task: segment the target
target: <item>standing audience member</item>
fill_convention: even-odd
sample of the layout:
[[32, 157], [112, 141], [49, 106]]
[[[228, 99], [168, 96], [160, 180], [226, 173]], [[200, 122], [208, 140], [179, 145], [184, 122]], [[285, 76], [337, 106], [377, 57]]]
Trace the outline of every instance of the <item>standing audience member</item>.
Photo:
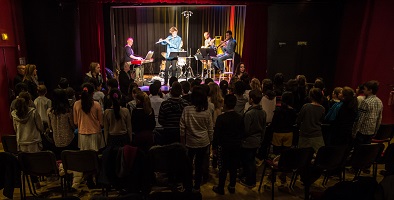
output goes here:
[[306, 148], [311, 147], [317, 152], [320, 147], [324, 146], [324, 141], [323, 139], [321, 125], [324, 119], [325, 113], [325, 109], [320, 103], [323, 97], [321, 90], [317, 88], [312, 88], [309, 93], [309, 97], [312, 102], [304, 105], [299, 113], [296, 122], [300, 125], [299, 140], [298, 146], [301, 148]]
[[297, 75], [296, 77], [297, 85], [295, 93], [294, 106], [294, 107], [298, 113], [299, 112], [304, 104], [307, 102], [307, 92], [308, 90], [307, 85], [307, 81], [305, 76], [303, 75]]
[[222, 80], [221, 82], [220, 80], [219, 86], [222, 93], [223, 98], [225, 96], [229, 93], [228, 89], [229, 85], [227, 81], [226, 80]]
[[184, 99], [180, 97], [182, 90], [181, 85], [177, 82], [175, 82], [172, 87], [170, 92], [172, 97], [162, 102], [159, 112], [158, 121], [162, 126], [164, 128], [163, 132], [157, 142], [162, 145], [166, 144], [170, 144], [176, 142], [180, 142], [180, 126], [179, 124], [182, 113], [185, 107], [190, 104]]
[[373, 135], [376, 134], [381, 124], [382, 116], [383, 105], [380, 99], [376, 95], [379, 88], [379, 82], [373, 80], [365, 83], [364, 86], [364, 94], [366, 98], [362, 101], [358, 111], [359, 113], [359, 117], [355, 124], [353, 131], [353, 136], [355, 139], [355, 145], [364, 144], [370, 144], [372, 139]]
[[156, 127], [161, 127], [161, 126], [158, 121], [158, 118], [161, 105], [164, 100], [162, 97], [161, 99], [159, 95], [161, 84], [152, 84], [149, 86], [150, 98], [151, 104], [155, 114]]
[[75, 94], [75, 90], [71, 87], [69, 86], [69, 82], [67, 78], [62, 78], [64, 77], [60, 78], [58, 85], [58, 88], [65, 90], [65, 91], [67, 95], [68, 100], [71, 107], [72, 108], [76, 100]]
[[284, 81], [284, 77], [282, 73], [276, 73], [274, 77], [273, 84], [273, 89], [275, 93], [276, 96], [282, 96], [282, 95], [285, 90]]
[[266, 113], [267, 115], [266, 122], [271, 124], [274, 113], [275, 108], [276, 110], [276, 95], [274, 91], [273, 90], [273, 84], [271, 80], [269, 79], [265, 79], [261, 82], [263, 82], [263, 89], [262, 87], [263, 93], [263, 97], [261, 103], [263, 109]]
[[131, 98], [132, 100], [127, 103], [126, 106], [128, 109], [132, 117], [133, 110], [136, 108], [136, 96], [138, 92], [141, 92], [141, 89], [137, 86], [139, 85], [134, 86], [136, 87], [130, 88], [131, 92]]
[[244, 117], [244, 124], [245, 132], [244, 136], [242, 140], [241, 149], [241, 160], [243, 172], [243, 175], [240, 182], [243, 185], [250, 188], [255, 187], [256, 179], [256, 164], [255, 159], [257, 150], [260, 146], [263, 141], [265, 133], [266, 125], [266, 115], [265, 111], [261, 108], [260, 102], [262, 98], [262, 93], [258, 90], [252, 90], [249, 94], [249, 102], [252, 106], [245, 112]]
[[236, 105], [234, 109], [238, 114], [243, 115], [244, 113], [245, 104], [248, 102], [248, 98], [244, 95], [246, 88], [246, 87], [245, 83], [241, 81], [236, 81], [234, 85], [235, 85], [235, 93], [234, 93], [237, 99], [237, 101]]
[[[16, 134], [17, 145], [17, 149], [22, 152], [28, 152], [32, 153], [41, 151], [43, 147], [42, 145], [41, 132], [43, 132], [43, 124], [39, 115], [36, 109], [28, 106], [30, 101], [30, 94], [26, 92], [21, 92], [15, 103], [15, 110], [12, 111], [13, 126]], [[32, 176], [31, 179], [36, 188], [40, 188], [40, 184], [36, 176]]]
[[228, 170], [230, 174], [230, 182], [227, 188], [230, 193], [235, 193], [235, 189], [237, 170], [238, 163], [240, 162], [240, 154], [241, 140], [243, 136], [244, 129], [244, 125], [242, 116], [236, 113], [234, 109], [237, 99], [233, 94], [229, 94], [224, 97], [225, 112], [217, 118], [214, 130], [213, 143], [213, 149], [217, 149], [217, 152], [219, 164], [219, 184], [213, 187], [213, 192], [220, 194], [224, 194], [224, 189], [227, 173]]
[[45, 96], [47, 92], [47, 89], [45, 85], [39, 85], [38, 87], [38, 91], [39, 97], [37, 97], [34, 101], [35, 106], [39, 114], [44, 125], [44, 129], [48, 128], [48, 119], [47, 110], [52, 107], [52, 101], [46, 97]]
[[39, 83], [38, 82], [37, 73], [37, 69], [36, 65], [32, 64], [27, 64], [26, 67], [25, 75], [23, 81], [28, 87], [28, 91], [31, 96], [33, 101], [34, 101], [34, 99], [38, 97], [38, 93], [37, 91]]
[[342, 87], [336, 87], [333, 91], [331, 97], [331, 99], [329, 101], [329, 108], [330, 108], [336, 103], [340, 102], [339, 96], [342, 92]]
[[222, 113], [222, 109], [224, 104], [224, 100], [221, 94], [220, 88], [219, 87], [216, 83], [212, 82], [208, 84], [208, 85], [210, 89], [208, 97], [208, 101], [212, 103], [214, 106], [213, 124], [217, 123], [216, 122], [217, 117]]
[[[15, 106], [16, 100], [22, 92], [24, 92], [28, 93], [28, 87], [25, 83], [21, 82], [22, 83], [18, 83], [15, 87], [15, 94], [17, 95], [15, 99], [11, 102], [10, 109], [9, 113], [11, 118], [12, 118], [11, 114], [14, 109], [15, 111]], [[27, 101], [29, 102], [28, 106], [31, 107], [35, 108], [34, 102], [31, 100], [31, 96], [29, 94], [29, 99]]]
[[191, 95], [189, 94], [190, 92], [190, 88], [191, 86], [189, 82], [187, 81], [184, 81], [180, 82], [180, 83], [182, 87], [182, 98], [186, 100], [187, 102], [191, 103]]
[[19, 83], [23, 82], [24, 76], [25, 76], [26, 66], [24, 65], [18, 65], [17, 68], [17, 74], [14, 78], [13, 83], [14, 87]]
[[362, 101], [366, 98], [364, 94], [364, 84], [361, 84], [361, 86], [360, 84], [356, 90], [356, 92], [358, 104], [359, 108], [360, 106]]
[[102, 112], [104, 112], [104, 100], [105, 94], [101, 91], [102, 87], [102, 85], [96, 80], [98, 79], [91, 78], [89, 82], [94, 86], [95, 90], [93, 94], [93, 100], [99, 102], [100, 105], [102, 109]]
[[91, 62], [90, 65], [90, 71], [87, 73], [86, 74], [84, 78], [84, 83], [89, 82], [91, 78], [93, 78], [97, 80], [98, 84], [105, 88], [104, 83], [103, 77], [102, 77], [100, 64], [96, 62]]
[[195, 172], [194, 179], [194, 190], [199, 191], [202, 179], [203, 165], [203, 160], [204, 156], [208, 150], [210, 144], [213, 138], [213, 129], [212, 116], [208, 109], [208, 101], [207, 96], [205, 92], [202, 87], [197, 86], [193, 88], [191, 99], [192, 99], [192, 105], [184, 108], [180, 122], [180, 137], [181, 143], [185, 145], [188, 149], [188, 155], [192, 163], [194, 159], [194, 168]]
[[105, 110], [104, 115], [104, 136], [108, 146], [117, 146], [122, 147], [125, 145], [130, 144], [132, 140], [132, 136], [131, 117], [129, 112], [126, 108], [120, 107], [121, 93], [117, 88], [111, 89], [109, 94], [110, 98], [109, 105], [108, 103], [109, 108]]

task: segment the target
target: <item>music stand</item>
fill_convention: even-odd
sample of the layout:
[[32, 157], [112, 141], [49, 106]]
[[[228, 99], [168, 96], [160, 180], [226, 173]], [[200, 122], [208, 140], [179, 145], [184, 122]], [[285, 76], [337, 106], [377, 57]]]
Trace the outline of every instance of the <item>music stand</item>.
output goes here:
[[[202, 57], [197, 56], [198, 59], [201, 60], [205, 60], [208, 65], [208, 60], [212, 60], [212, 57], [216, 57], [216, 53], [213, 48], [200, 48], [201, 56]], [[212, 71], [212, 67], [211, 65], [209, 70], [207, 67], [207, 73], [209, 73], [209, 78], [212, 78], [212, 74], [211, 69]], [[202, 68], [202, 76], [203, 74], [204, 68]]]
[[180, 57], [187, 57], [187, 52], [185, 51], [181, 51], [177, 52], [170, 52], [169, 57], [177, 58]]

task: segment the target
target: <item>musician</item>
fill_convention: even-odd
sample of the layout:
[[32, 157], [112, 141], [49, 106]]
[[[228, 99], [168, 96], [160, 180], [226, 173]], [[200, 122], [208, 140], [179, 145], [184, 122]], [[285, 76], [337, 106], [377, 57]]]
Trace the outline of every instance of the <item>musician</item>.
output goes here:
[[221, 43], [218, 47], [219, 48], [221, 47], [224, 53], [222, 54], [217, 55], [217, 57], [213, 57], [212, 60], [213, 60], [213, 64], [220, 70], [219, 73], [223, 73], [224, 71], [224, 65], [223, 61], [230, 58], [233, 58], [234, 53], [236, 45], [236, 41], [232, 36], [232, 32], [233, 31], [230, 30], [226, 31], [226, 39], [223, 41]]
[[213, 39], [210, 37], [210, 33], [208, 32], [204, 32], [204, 39], [205, 37], [204, 46], [201, 48], [210, 48], [208, 47], [214, 48], [214, 45], [215, 39]]
[[[124, 48], [124, 53], [125, 51], [124, 58], [124, 62], [128, 64], [129, 65], [131, 65], [131, 61], [134, 60], [143, 60], [143, 58], [141, 57], [135, 56], [132, 48], [133, 42], [133, 38], [128, 38], [127, 41], [127, 43]], [[136, 67], [135, 70], [136, 75], [136, 79], [141, 78], [143, 78], [143, 73], [139, 67]]]
[[176, 65], [177, 61], [177, 57], [170, 57], [170, 53], [173, 52], [179, 52], [180, 47], [182, 39], [181, 37], [177, 35], [178, 31], [179, 30], [175, 27], [171, 27], [169, 30], [170, 35], [165, 39], [160, 38], [159, 40], [160, 44], [165, 45], [167, 46], [166, 57], [166, 64], [164, 78], [164, 84], [165, 86], [168, 82], [168, 73], [170, 66], [171, 64], [172, 66], [170, 70], [173, 77], [174, 76], [175, 76], [177, 68]]

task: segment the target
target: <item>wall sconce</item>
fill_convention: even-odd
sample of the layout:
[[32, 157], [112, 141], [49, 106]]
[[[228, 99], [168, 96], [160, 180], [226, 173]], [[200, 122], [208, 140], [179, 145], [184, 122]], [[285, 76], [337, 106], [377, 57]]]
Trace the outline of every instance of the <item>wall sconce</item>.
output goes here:
[[5, 41], [9, 39], [8, 36], [8, 34], [6, 33], [1, 33], [1, 39]]

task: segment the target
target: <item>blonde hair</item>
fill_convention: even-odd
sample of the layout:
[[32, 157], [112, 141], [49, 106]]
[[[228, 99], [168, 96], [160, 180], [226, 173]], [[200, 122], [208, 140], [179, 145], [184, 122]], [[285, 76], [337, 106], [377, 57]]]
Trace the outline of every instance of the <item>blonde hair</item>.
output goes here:
[[258, 91], [262, 92], [262, 87], [259, 80], [257, 78], [253, 78], [250, 83], [251, 90], [260, 90]]
[[152, 113], [152, 109], [150, 100], [149, 96], [144, 92], [140, 91], [136, 94], [137, 105], [141, 105], [142, 104], [144, 112], [146, 113], [144, 114], [150, 115]]
[[99, 64], [100, 63], [95, 62], [91, 62], [90, 65], [90, 72], [94, 72], [96, 68]]
[[169, 33], [174, 33], [172, 32], [177, 31], [179, 30], [175, 27], [171, 27], [169, 30]]
[[211, 100], [211, 103], [215, 104], [214, 105], [215, 109], [217, 109], [221, 108], [224, 102], [224, 100], [222, 96], [220, 88], [216, 83], [212, 82], [211, 81], [208, 85], [210, 89], [208, 97], [209, 96]]
[[28, 80], [32, 81], [33, 80], [32, 77], [34, 76], [34, 72], [36, 68], [36, 65], [32, 64], [27, 64], [26, 67], [25, 75], [23, 80]]

